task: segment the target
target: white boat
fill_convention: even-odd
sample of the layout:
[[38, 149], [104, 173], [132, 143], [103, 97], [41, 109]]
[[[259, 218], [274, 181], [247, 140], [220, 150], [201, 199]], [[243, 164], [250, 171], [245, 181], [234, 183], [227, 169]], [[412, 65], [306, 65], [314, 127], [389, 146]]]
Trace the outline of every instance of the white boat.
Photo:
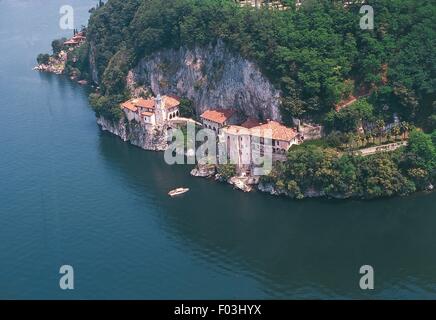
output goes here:
[[167, 194], [172, 197], [183, 194], [189, 191], [191, 189], [187, 188], [179, 188], [172, 190]]

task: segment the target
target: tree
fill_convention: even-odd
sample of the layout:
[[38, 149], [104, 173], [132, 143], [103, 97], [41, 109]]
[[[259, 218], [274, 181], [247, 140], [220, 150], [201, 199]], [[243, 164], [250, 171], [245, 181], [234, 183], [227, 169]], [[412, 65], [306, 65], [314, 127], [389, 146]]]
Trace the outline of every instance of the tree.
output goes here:
[[400, 125], [399, 124], [395, 124], [393, 128], [392, 129], [392, 134], [394, 135], [395, 139], [398, 139], [398, 137], [401, 133]]
[[302, 199], [304, 198], [304, 194], [301, 192], [300, 187], [299, 187], [297, 182], [293, 180], [292, 180], [288, 182], [287, 187], [287, 191], [290, 195], [292, 197], [298, 199]]
[[436, 165], [436, 149], [431, 138], [431, 136], [426, 134], [420, 130], [414, 130], [410, 133], [408, 146], [407, 150], [416, 156], [415, 165], [420, 168], [424, 169], [428, 172], [432, 172]]
[[402, 123], [401, 121], [400, 128], [401, 132], [404, 140], [405, 138], [406, 140], [406, 136], [407, 136], [410, 129], [410, 127], [409, 123], [408, 123], [404, 121]]
[[366, 140], [371, 143], [374, 143], [374, 137], [372, 132], [370, 131], [366, 133]]
[[47, 54], [39, 54], [37, 57], [37, 62], [39, 65], [44, 64], [48, 64], [49, 62], [49, 58], [51, 57]]
[[415, 191], [415, 185], [401, 173], [397, 165], [390, 156], [388, 153], [381, 153], [360, 159], [359, 166], [360, 174], [359, 174], [361, 181], [362, 195], [367, 198], [373, 198], [400, 195], [405, 195]]
[[[434, 99], [436, 84], [435, 75], [434, 26], [435, 8], [430, 1], [401, 1], [383, 0], [371, 2], [377, 13], [375, 32], [361, 32], [356, 23], [356, 6], [351, 5], [346, 10], [335, 1], [304, 1], [306, 5], [298, 10], [248, 10], [229, 0], [179, 0], [175, 1], [151, 0], [111, 0], [91, 13], [87, 34], [93, 41], [93, 51], [99, 78], [103, 76], [113, 57], [124, 48], [131, 49], [133, 63], [160, 50], [208, 46], [222, 40], [229, 50], [256, 64], [267, 78], [283, 92], [281, 109], [284, 122], [291, 123], [292, 117], [322, 120], [337, 101], [346, 98], [354, 91], [372, 92], [378, 98], [372, 103], [377, 111], [385, 104], [390, 106], [389, 112], [398, 112], [406, 119], [431, 121], [431, 104]], [[345, 126], [348, 132], [355, 122], [355, 113], [350, 112], [340, 116], [338, 126]], [[115, 80], [127, 75], [124, 68], [115, 69], [106, 74]], [[126, 83], [115, 81], [122, 87]], [[124, 88], [117, 88], [120, 93]]]
[[431, 135], [432, 140], [433, 144], [435, 147], [436, 149], [436, 130], [434, 130]]
[[90, 103], [96, 113], [97, 116], [102, 116], [110, 120], [117, 121], [121, 119], [123, 115], [123, 113], [120, 107], [120, 102], [124, 101], [124, 97], [119, 95], [117, 96], [104, 96], [94, 93], [90, 95], [89, 100]]
[[236, 175], [236, 165], [232, 164], [221, 164], [217, 166], [217, 171], [223, 181], [227, 181], [232, 177]]
[[346, 108], [342, 109], [338, 112], [334, 111], [330, 111], [326, 116], [325, 121], [324, 121], [328, 129], [333, 130], [337, 130], [345, 132], [354, 132], [361, 126], [363, 122], [370, 121], [374, 118], [373, 111], [373, 106], [365, 99], [359, 99], [354, 103]]
[[64, 45], [65, 40], [66, 42], [66, 38], [60, 38], [62, 39], [57, 39], [52, 41], [52, 50], [54, 55], [58, 54], [62, 49], [63, 51]]
[[192, 101], [186, 98], [182, 98], [180, 101], [180, 115], [183, 117], [192, 118], [195, 116], [196, 112]]
[[382, 142], [382, 139], [385, 134], [385, 124], [384, 120], [380, 119], [376, 121], [376, 130], [378, 137], [379, 135], [380, 143]]

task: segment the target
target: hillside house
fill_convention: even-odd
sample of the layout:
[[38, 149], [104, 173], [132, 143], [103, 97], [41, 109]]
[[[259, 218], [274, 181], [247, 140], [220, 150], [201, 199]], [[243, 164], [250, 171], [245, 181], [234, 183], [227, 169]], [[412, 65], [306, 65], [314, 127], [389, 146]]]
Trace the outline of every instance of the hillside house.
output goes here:
[[228, 125], [236, 124], [238, 119], [237, 118], [236, 111], [232, 109], [209, 109], [204, 112], [200, 117], [204, 128], [207, 128], [213, 130], [218, 133], [222, 128]]
[[220, 162], [225, 162], [227, 161], [233, 164], [236, 164], [238, 171], [243, 172], [249, 172], [252, 163], [251, 152], [251, 133], [250, 129], [240, 126], [235, 125], [231, 125], [222, 129], [219, 139], [222, 147], [224, 148], [225, 152], [224, 154], [220, 154]]
[[72, 38], [64, 42], [64, 45], [69, 47], [72, 48], [79, 46], [86, 41], [86, 37], [84, 33], [85, 32], [80, 32], [76, 34], [72, 37]]
[[304, 140], [304, 136], [294, 129], [286, 127], [278, 122], [268, 120], [266, 124], [261, 124], [253, 119], [249, 119], [240, 125], [229, 125], [221, 129], [220, 140], [221, 146], [224, 147], [225, 153], [220, 155], [220, 157], [225, 156], [227, 161], [236, 165], [239, 173], [244, 172], [248, 174], [255, 165], [261, 163], [261, 159], [266, 155], [271, 154], [273, 162], [286, 160], [286, 153], [292, 145], [296, 145], [301, 144]]
[[121, 104], [121, 107], [129, 121], [134, 120], [138, 122], [153, 125], [161, 124], [179, 116], [180, 110], [179, 112], [180, 101], [177, 97], [171, 96], [162, 96], [159, 95], [155, 98], [146, 99], [142, 98], [137, 98], [131, 99]]
[[273, 160], [281, 160], [291, 146], [300, 144], [304, 141], [304, 137], [296, 130], [292, 128], [289, 128], [275, 121], [268, 120], [267, 123], [251, 128], [252, 142], [252, 148], [255, 153], [259, 153], [260, 156], [263, 156], [265, 152], [271, 152], [273, 156]]

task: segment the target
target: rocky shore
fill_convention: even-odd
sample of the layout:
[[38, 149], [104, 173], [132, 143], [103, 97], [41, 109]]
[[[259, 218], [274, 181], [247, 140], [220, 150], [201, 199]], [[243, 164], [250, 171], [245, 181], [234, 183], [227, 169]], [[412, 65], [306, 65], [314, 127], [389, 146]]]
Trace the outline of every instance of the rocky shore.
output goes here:
[[195, 168], [191, 170], [191, 175], [195, 177], [212, 178], [217, 181], [227, 183], [231, 185], [236, 189], [246, 192], [250, 192], [254, 190], [256, 185], [260, 182], [258, 177], [246, 176], [242, 177], [234, 176], [228, 179], [220, 175], [217, 171], [216, 165], [210, 164], [197, 164]]
[[68, 57], [67, 53], [65, 51], [61, 51], [56, 55], [50, 56], [47, 63], [43, 63], [38, 65], [34, 68], [34, 70], [42, 72], [54, 73], [59, 75], [64, 73], [65, 68], [67, 59]]

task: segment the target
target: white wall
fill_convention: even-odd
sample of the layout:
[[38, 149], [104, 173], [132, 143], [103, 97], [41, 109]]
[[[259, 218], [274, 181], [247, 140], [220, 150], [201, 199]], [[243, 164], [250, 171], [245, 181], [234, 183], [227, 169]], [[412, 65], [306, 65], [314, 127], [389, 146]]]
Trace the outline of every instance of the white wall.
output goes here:
[[218, 133], [219, 130], [221, 126], [217, 123], [207, 120], [202, 118], [202, 123], [203, 121], [204, 128], [208, 128], [214, 130], [214, 128], [217, 133]]

